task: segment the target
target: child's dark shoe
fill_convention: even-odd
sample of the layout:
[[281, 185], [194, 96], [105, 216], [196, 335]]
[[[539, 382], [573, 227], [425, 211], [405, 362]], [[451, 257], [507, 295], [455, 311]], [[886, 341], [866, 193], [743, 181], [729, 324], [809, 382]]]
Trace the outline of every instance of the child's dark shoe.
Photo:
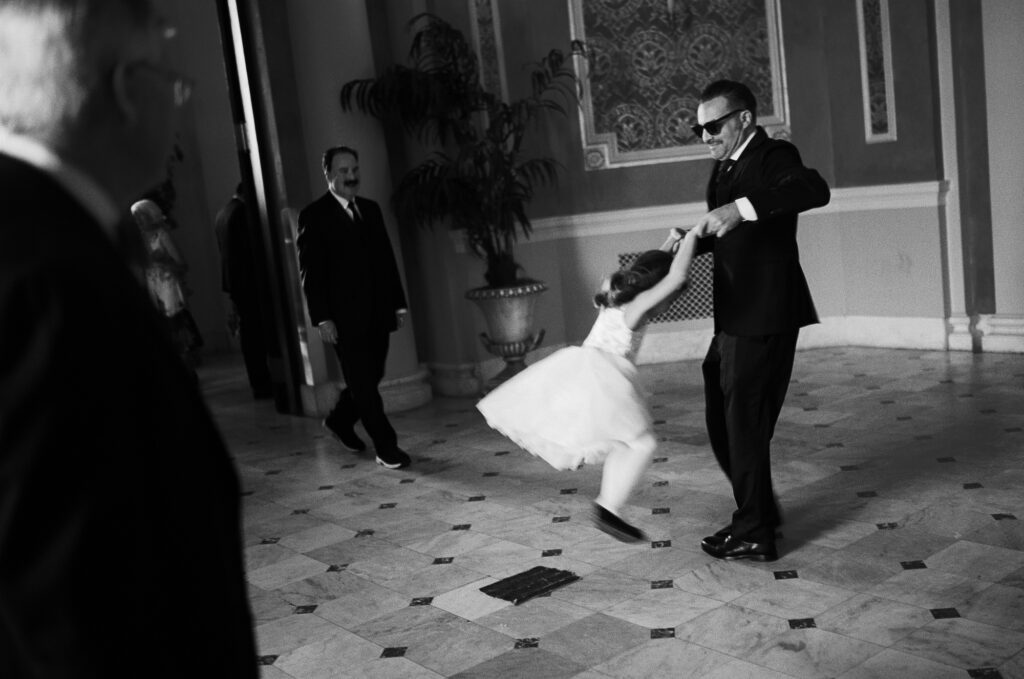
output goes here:
[[629, 524], [597, 503], [593, 503], [593, 518], [595, 526], [600, 530], [618, 540], [628, 543], [635, 543], [644, 542], [649, 540], [643, 531]]

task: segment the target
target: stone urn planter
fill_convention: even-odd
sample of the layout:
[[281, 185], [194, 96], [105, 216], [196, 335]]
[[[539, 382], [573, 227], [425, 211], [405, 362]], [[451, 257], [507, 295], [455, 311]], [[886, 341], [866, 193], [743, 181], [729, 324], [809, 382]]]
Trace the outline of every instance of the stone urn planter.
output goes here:
[[534, 330], [536, 300], [548, 288], [543, 282], [531, 281], [512, 286], [496, 288], [486, 287], [472, 289], [466, 293], [466, 298], [476, 303], [484, 315], [488, 330], [480, 335], [482, 343], [488, 352], [503, 359], [506, 365], [498, 374], [483, 383], [483, 390], [485, 394], [525, 368], [525, 356], [542, 342], [545, 330]]

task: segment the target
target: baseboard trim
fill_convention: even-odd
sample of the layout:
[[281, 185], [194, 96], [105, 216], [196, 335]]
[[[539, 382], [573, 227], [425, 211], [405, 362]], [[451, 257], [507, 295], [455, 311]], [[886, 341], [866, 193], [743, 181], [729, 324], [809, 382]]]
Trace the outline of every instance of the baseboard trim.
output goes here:
[[992, 314], [994, 315], [979, 315], [975, 328], [980, 342], [982, 351], [1000, 353], [1024, 353], [1024, 316]]
[[[856, 316], [822, 318], [820, 323], [801, 329], [797, 350], [850, 346], [931, 351], [974, 351], [974, 335], [980, 336], [982, 350], [986, 352], [1024, 353], [1024, 316], [985, 315], [973, 322], [967, 317], [934, 318], [922, 317], [909, 318]], [[688, 322], [653, 328], [648, 331], [638, 357], [637, 364], [653, 364], [704, 358], [713, 335], [709, 320]], [[436, 394], [448, 396], [479, 396], [481, 377], [496, 374], [504, 364], [498, 359], [489, 359], [479, 363], [451, 365], [431, 364], [430, 369]], [[560, 344], [544, 347], [531, 354], [528, 363], [533, 363], [566, 345]]]
[[[852, 346], [943, 351], [947, 349], [946, 321], [942, 319], [921, 318], [851, 317], [824, 317], [820, 323], [801, 329], [797, 350], [827, 347]], [[653, 329], [648, 332], [638, 358], [638, 364], [657, 363], [704, 358], [713, 333], [709, 322], [708, 327], [694, 328], [691, 322], [687, 328], [669, 328], [659, 331]]]

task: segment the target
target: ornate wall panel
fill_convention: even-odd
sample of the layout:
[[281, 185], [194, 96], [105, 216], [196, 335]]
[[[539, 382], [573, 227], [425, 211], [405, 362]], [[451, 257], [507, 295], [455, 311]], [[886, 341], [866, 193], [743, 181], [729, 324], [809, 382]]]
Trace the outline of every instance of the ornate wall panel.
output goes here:
[[692, 131], [700, 90], [714, 79], [726, 78], [741, 81], [750, 86], [758, 101], [758, 122], [774, 137], [788, 137], [788, 113], [778, 0], [569, 0], [573, 38], [585, 41], [590, 56], [575, 61], [585, 89], [581, 114], [586, 169], [598, 169], [708, 157], [706, 150]]
[[499, 94], [507, 101], [508, 93], [497, 0], [468, 0], [471, 20], [471, 32], [479, 63], [481, 83], [487, 91]]
[[866, 141], [870, 143], [896, 140], [896, 130], [889, 13], [888, 0], [857, 0], [857, 11], [860, 48], [861, 72]]

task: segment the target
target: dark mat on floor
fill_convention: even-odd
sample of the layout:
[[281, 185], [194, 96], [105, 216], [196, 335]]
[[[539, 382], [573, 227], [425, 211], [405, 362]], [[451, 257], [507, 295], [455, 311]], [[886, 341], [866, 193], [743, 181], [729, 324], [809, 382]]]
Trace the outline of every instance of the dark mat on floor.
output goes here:
[[517, 605], [531, 598], [547, 593], [581, 578], [572, 572], [541, 566], [537, 566], [527, 571], [506, 578], [481, 588], [480, 591], [493, 597], [509, 601]]

